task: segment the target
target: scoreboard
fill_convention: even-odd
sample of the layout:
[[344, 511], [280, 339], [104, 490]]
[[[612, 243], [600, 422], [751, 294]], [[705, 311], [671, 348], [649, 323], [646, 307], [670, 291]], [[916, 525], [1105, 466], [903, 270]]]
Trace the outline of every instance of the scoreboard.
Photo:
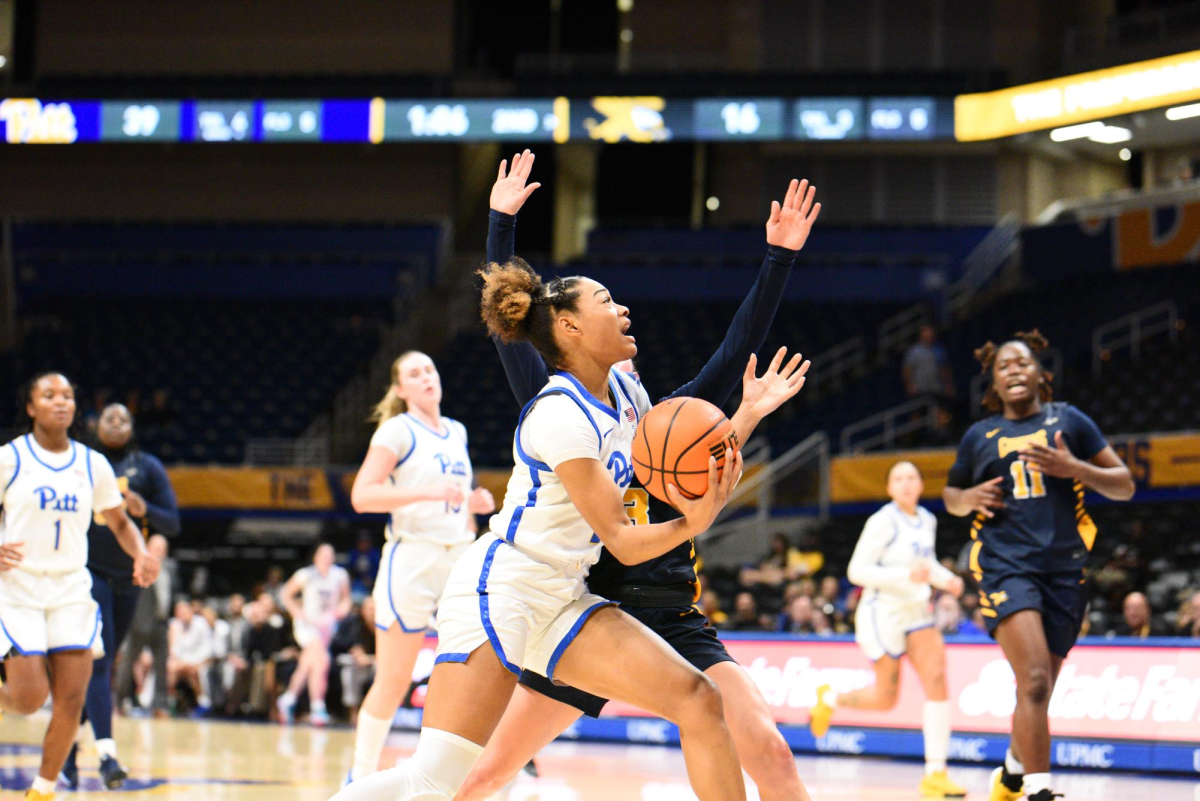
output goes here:
[[445, 99], [87, 100], [0, 99], [0, 128], [7, 143], [142, 142], [356, 142], [369, 143], [452, 140], [468, 142], [494, 141], [559, 142], [591, 140], [608, 142], [717, 141], [940, 140], [954, 138], [954, 106], [952, 98], [916, 97], [822, 97], [800, 98], [742, 97], [670, 99], [655, 96], [601, 96], [589, 98]]

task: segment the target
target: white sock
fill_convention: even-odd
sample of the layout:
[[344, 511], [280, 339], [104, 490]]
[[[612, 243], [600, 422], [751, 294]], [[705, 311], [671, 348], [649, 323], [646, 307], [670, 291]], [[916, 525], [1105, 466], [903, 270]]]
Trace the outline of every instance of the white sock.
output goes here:
[[289, 691], [287, 691], [279, 696], [277, 703], [282, 706], [290, 707], [296, 705], [296, 695]]
[[1016, 759], [1011, 748], [1006, 749], [1005, 764], [1005, 769], [1009, 775], [1017, 776], [1024, 775], [1025, 769], [1022, 763]]
[[96, 739], [95, 746], [98, 755], [102, 758], [107, 757], [113, 759], [117, 759], [117, 748], [115, 742], [112, 738]]
[[1033, 796], [1045, 789], [1049, 789], [1051, 778], [1050, 773], [1032, 773], [1024, 775], [1023, 784], [1023, 791], [1026, 796]]
[[39, 774], [34, 780], [31, 787], [34, 791], [47, 796], [52, 795], [55, 791], [57, 780], [49, 780], [42, 778]]
[[198, 706], [206, 709], [211, 707], [211, 700], [208, 695], [202, 693], [197, 700], [197, 704]]
[[923, 714], [923, 728], [925, 755], [925, 773], [929, 774], [946, 770], [949, 743], [951, 731], [950, 722], [950, 709], [948, 701], [936, 702], [927, 701], [924, 705]]
[[833, 709], [836, 709], [838, 705], [838, 698], [837, 694], [831, 690], [827, 690], [822, 696], [822, 701], [828, 706]]
[[353, 765], [350, 778], [354, 781], [377, 771], [384, 743], [391, 729], [392, 721], [378, 718], [360, 709], [357, 723]]
[[377, 772], [343, 788], [331, 801], [448, 801], [454, 797], [483, 751], [483, 747], [452, 733], [423, 727], [416, 752], [399, 767]]
[[324, 700], [315, 700], [310, 704], [312, 712], [326, 712], [326, 705]]

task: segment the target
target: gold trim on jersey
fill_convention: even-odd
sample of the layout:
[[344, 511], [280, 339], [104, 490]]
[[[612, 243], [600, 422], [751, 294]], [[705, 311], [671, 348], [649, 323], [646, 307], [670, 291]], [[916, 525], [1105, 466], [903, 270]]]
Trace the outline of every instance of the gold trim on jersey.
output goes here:
[[1085, 489], [1083, 483], [1076, 480], [1073, 485], [1076, 496], [1076, 504], [1075, 511], [1077, 530], [1087, 550], [1091, 551], [1098, 533], [1098, 529], [1085, 507], [1084, 495]]
[[1049, 448], [1048, 432], [1043, 428], [1031, 434], [1015, 437], [999, 437], [997, 442], [999, 457], [1003, 458], [1026, 447], [1037, 444]]

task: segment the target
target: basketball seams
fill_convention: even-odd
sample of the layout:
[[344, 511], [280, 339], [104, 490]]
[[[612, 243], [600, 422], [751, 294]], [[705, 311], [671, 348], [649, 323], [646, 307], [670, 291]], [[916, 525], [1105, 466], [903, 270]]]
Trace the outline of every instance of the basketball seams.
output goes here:
[[[671, 432], [675, 422], [684, 407], [692, 400], [689, 398], [683, 400], [674, 411], [663, 438], [662, 457], [662, 476], [660, 480], [662, 485], [663, 498], [668, 498], [666, 479], [667, 450], [669, 445]], [[678, 485], [676, 481], [677, 489]]]

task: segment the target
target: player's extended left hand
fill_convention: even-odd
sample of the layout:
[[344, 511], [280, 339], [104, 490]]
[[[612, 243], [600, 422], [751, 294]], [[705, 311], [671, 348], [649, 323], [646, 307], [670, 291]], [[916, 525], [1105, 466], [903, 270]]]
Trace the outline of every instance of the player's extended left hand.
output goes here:
[[477, 487], [473, 491], [469, 498], [468, 505], [468, 511], [472, 514], [489, 514], [495, 510], [495, 502], [492, 493], [487, 489], [483, 487]]
[[142, 551], [134, 561], [133, 578], [135, 585], [144, 588], [151, 586], [157, 578], [161, 567], [159, 559], [148, 551]]
[[541, 184], [536, 182], [526, 185], [536, 156], [527, 149], [513, 156], [510, 170], [506, 172], [508, 163], [505, 159], [500, 163], [497, 179], [490, 193], [490, 209], [512, 215], [516, 215], [524, 203]]
[[787, 351], [786, 347], [780, 347], [763, 375], [756, 378], [757, 356], [751, 353], [743, 378], [743, 388], [742, 403], [756, 416], [761, 419], [776, 410], [785, 402], [796, 395], [804, 385], [811, 362], [806, 360], [801, 363], [802, 354], [796, 353], [781, 370]]
[[1019, 456], [1031, 469], [1035, 469], [1047, 476], [1063, 479], [1077, 478], [1080, 461], [1066, 448], [1062, 431], [1055, 433], [1055, 448], [1049, 448], [1038, 443], [1019, 451]]
[[945, 589], [948, 592], [956, 598], [961, 598], [965, 589], [965, 585], [963, 579], [958, 576], [953, 576], [947, 583]]
[[767, 244], [798, 251], [802, 249], [817, 218], [821, 209], [821, 203], [812, 203], [815, 196], [815, 187], [810, 186], [807, 180], [799, 181], [793, 179], [790, 183], [782, 205], [777, 201], [772, 201], [770, 216], [766, 224]]

